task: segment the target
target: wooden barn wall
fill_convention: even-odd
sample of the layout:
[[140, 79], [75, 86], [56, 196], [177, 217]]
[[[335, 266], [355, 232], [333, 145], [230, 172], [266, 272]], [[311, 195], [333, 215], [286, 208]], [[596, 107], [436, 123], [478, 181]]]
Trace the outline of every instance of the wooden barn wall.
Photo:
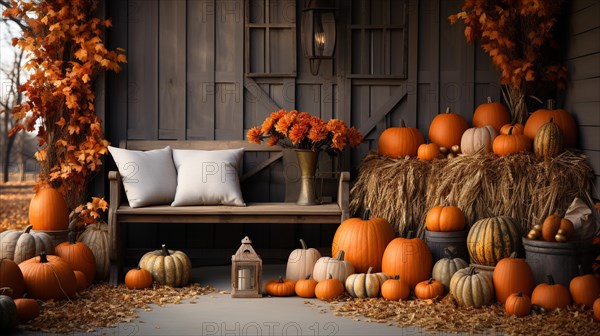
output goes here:
[[579, 146], [588, 157], [595, 174], [595, 197], [600, 199], [600, 0], [574, 0], [571, 5], [569, 19], [569, 41], [567, 57], [567, 65], [569, 70], [570, 82], [567, 89], [565, 104], [566, 109], [575, 115], [579, 128]]
[[[301, 10], [305, 0], [106, 0], [106, 16], [113, 18], [113, 27], [107, 31], [110, 48], [123, 47], [127, 49], [128, 63], [121, 74], [107, 74], [106, 133], [111, 143], [116, 144], [125, 139], [243, 139], [249, 128], [262, 122], [269, 113], [280, 108], [304, 110], [326, 119], [340, 118], [355, 126], [365, 135], [366, 141], [356, 150], [345, 152], [339, 161], [321, 160], [321, 171], [348, 169], [356, 176], [360, 161], [371, 150], [376, 149], [378, 136], [387, 127], [398, 125], [401, 119], [427, 134], [429, 123], [437, 113], [448, 106], [470, 120], [475, 106], [490, 96], [497, 100], [500, 93], [496, 74], [481, 49], [465, 43], [462, 25], [449, 25], [448, 16], [459, 11], [462, 1], [372, 0], [337, 0], [337, 39], [335, 59], [323, 61], [318, 76], [311, 75], [308, 62], [303, 56], [299, 39]], [[302, 236], [311, 246], [330, 246], [335, 226], [295, 225], [209, 225], [152, 225], [130, 226], [127, 245], [139, 252], [163, 242], [179, 248], [194, 249], [205, 258], [226, 261], [222, 257], [231, 253], [245, 233], [250, 235], [265, 258], [283, 259]], [[280, 200], [286, 198], [286, 191], [274, 185], [284, 180], [282, 163], [278, 163], [245, 188], [246, 198], [253, 200]], [[245, 170], [267, 158], [261, 155], [245, 157]]]

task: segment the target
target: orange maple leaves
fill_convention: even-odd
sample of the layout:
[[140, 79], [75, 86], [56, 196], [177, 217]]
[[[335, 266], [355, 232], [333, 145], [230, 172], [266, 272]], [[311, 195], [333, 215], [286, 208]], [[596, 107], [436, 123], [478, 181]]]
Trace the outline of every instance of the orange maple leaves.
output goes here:
[[102, 165], [101, 157], [107, 153], [108, 142], [104, 138], [100, 120], [95, 111], [95, 93], [93, 84], [98, 74], [106, 70], [117, 72], [121, 69], [120, 64], [127, 61], [124, 50], [119, 48], [115, 51], [107, 50], [102, 39], [104, 28], [112, 25], [110, 19], [102, 20], [91, 17], [96, 5], [94, 0], [52, 0], [29, 2], [12, 0], [11, 7], [2, 12], [4, 16], [21, 19], [27, 27], [21, 37], [12, 39], [12, 44], [26, 51], [27, 61], [23, 67], [30, 75], [28, 81], [19, 88], [27, 96], [27, 101], [13, 109], [13, 115], [17, 122], [12, 134], [23, 129], [30, 131], [37, 130], [40, 149], [36, 156], [41, 166], [40, 180], [49, 182], [63, 190], [70, 208], [74, 208], [83, 201], [88, 180]]
[[462, 12], [450, 16], [449, 19], [452, 24], [462, 20], [465, 25], [464, 35], [469, 43], [479, 40], [481, 47], [492, 57], [492, 61], [501, 71], [501, 83], [518, 87], [524, 86], [526, 82], [532, 82], [542, 80], [556, 82], [559, 88], [566, 88], [566, 67], [554, 64], [550, 66], [544, 62], [544, 54], [553, 40], [552, 31], [556, 23], [556, 18], [561, 7], [561, 1], [553, 0], [466, 0], [462, 7]]

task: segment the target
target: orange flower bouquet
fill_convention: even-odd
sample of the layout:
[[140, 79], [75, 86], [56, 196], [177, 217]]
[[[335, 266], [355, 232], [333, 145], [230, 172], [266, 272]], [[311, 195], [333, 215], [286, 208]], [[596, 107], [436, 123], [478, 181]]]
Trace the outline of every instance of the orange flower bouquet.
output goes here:
[[332, 119], [327, 122], [320, 118], [312, 115], [306, 112], [299, 112], [296, 110], [287, 111], [282, 109], [272, 113], [265, 120], [261, 126], [251, 128], [247, 133], [248, 142], [260, 144], [265, 138], [270, 146], [278, 144], [284, 147], [317, 151], [323, 150], [332, 153], [336, 153], [342, 151], [348, 145], [355, 147], [359, 145], [363, 140], [363, 136], [353, 127], [348, 127], [344, 121], [337, 119]]

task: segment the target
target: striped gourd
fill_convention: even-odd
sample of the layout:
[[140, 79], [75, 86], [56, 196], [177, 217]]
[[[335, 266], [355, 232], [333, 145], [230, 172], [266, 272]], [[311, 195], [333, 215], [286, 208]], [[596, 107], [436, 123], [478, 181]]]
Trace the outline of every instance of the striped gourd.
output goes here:
[[467, 268], [464, 268], [456, 272], [453, 276], [450, 283], [450, 292], [460, 305], [471, 306], [478, 308], [492, 303], [494, 296], [494, 290], [492, 278], [490, 272], [476, 272], [474, 267]]
[[521, 244], [521, 235], [517, 226], [512, 218], [504, 216], [485, 218], [477, 221], [470, 229], [467, 239], [467, 246], [472, 263], [489, 266], [495, 266], [497, 262], [504, 258], [509, 257], [513, 251], [519, 251]]
[[450, 282], [453, 275], [459, 270], [468, 267], [468, 265], [466, 261], [460, 258], [455, 258], [453, 253], [446, 247], [445, 251], [447, 258], [439, 259], [435, 264], [433, 268], [432, 274], [432, 278], [441, 282], [445, 286], [446, 290], [449, 290]]
[[371, 273], [374, 267], [369, 267], [367, 273], [360, 273], [351, 275], [346, 279], [345, 284], [346, 289], [351, 296], [361, 298], [367, 298], [378, 297], [379, 295], [382, 284], [389, 278], [386, 274], [381, 272], [377, 273]]
[[153, 278], [157, 283], [167, 285], [174, 287], [180, 287], [186, 285], [190, 279], [191, 264], [190, 260], [186, 254], [180, 251], [168, 250], [163, 243], [162, 249], [149, 252], [142, 256], [139, 263], [139, 267], [148, 271], [152, 274]]
[[536, 133], [534, 140], [534, 152], [537, 156], [546, 157], [555, 157], [562, 153], [564, 148], [564, 139], [559, 126], [550, 119], [550, 121], [544, 124], [540, 127]]

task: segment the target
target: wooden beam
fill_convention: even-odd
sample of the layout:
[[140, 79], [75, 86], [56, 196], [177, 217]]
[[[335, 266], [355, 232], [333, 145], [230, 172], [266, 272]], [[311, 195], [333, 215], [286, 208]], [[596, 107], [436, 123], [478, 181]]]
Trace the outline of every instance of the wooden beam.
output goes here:
[[407, 96], [406, 86], [402, 84], [402, 90], [399, 90], [397, 94], [391, 97], [386, 103], [373, 113], [372, 117], [368, 119], [367, 123], [360, 128], [359, 132], [365, 137], [374, 129], [378, 122], [380, 122], [387, 114], [391, 112], [398, 103]]
[[256, 101], [260, 102], [267, 110], [272, 111], [276, 111], [282, 109], [276, 102], [271, 99], [270, 95], [266, 92], [251, 78], [245, 76], [244, 83], [244, 88], [251, 94], [255, 97]]
[[275, 162], [282, 158], [283, 158], [283, 154], [284, 153], [280, 152], [275, 155], [264, 161], [260, 164], [255, 167], [251, 170], [245, 173], [241, 178], [241, 182], [243, 182], [265, 169]]

